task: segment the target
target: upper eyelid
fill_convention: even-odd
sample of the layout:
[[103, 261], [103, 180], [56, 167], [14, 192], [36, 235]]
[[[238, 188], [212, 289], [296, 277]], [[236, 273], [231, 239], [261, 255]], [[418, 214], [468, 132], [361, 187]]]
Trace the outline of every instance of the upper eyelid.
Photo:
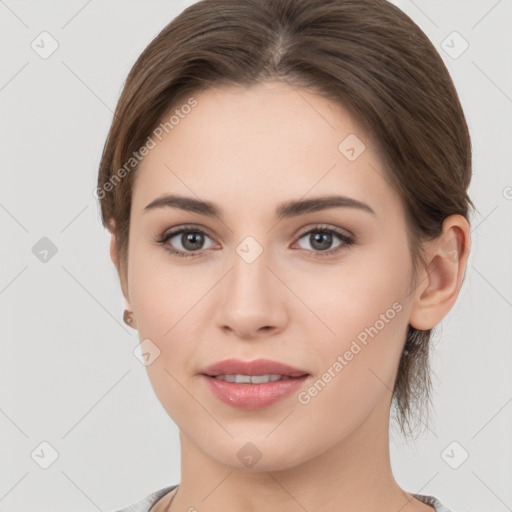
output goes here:
[[322, 230], [335, 232], [337, 234], [341, 234], [347, 237], [352, 238], [356, 236], [351, 232], [345, 228], [339, 227], [331, 226], [326, 223], [320, 223], [318, 224], [311, 225], [301, 230], [300, 230], [297, 236], [302, 236], [312, 231], [322, 231]]
[[[212, 233], [209, 229], [203, 226], [194, 224], [187, 224], [166, 229], [162, 235], [162, 238], [165, 238], [171, 235], [175, 235], [180, 233], [184, 231], [192, 231], [197, 230], [203, 232], [212, 238], [215, 238]], [[323, 230], [342, 231], [345, 236], [350, 237], [356, 236], [350, 231], [348, 229], [334, 226], [331, 226], [326, 223], [316, 223], [303, 228], [299, 232], [296, 236], [301, 236], [308, 233], [310, 231], [316, 230], [320, 231]]]
[[190, 232], [198, 231], [203, 232], [211, 238], [214, 239], [214, 237], [208, 229], [202, 226], [196, 225], [185, 225], [181, 226], [178, 226], [167, 230], [162, 234], [161, 239], [167, 239], [175, 236], [183, 232], [192, 231]]

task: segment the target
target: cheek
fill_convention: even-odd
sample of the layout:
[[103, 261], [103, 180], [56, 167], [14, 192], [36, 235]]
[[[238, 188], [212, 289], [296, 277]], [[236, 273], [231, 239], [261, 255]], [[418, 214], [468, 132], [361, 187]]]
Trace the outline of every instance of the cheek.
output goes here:
[[172, 332], [168, 332], [186, 312], [184, 305], [191, 304], [191, 300], [198, 301], [198, 283], [190, 280], [191, 274], [190, 270], [171, 263], [172, 256], [166, 254], [164, 249], [136, 242], [134, 237], [134, 244], [130, 248], [128, 273], [129, 291], [132, 306], [136, 314], [137, 326], [140, 336], [159, 339], [170, 336]]
[[343, 346], [356, 338], [362, 346], [370, 347], [370, 339], [379, 340], [379, 344], [375, 343], [376, 348], [398, 341], [396, 336], [406, 321], [403, 289], [407, 286], [405, 276], [387, 273], [383, 270], [376, 275], [366, 271], [359, 274], [353, 271], [336, 288], [336, 283], [333, 282], [327, 295], [332, 299], [328, 302], [323, 299], [322, 310], [326, 312], [329, 324], [335, 333], [335, 337]]
[[183, 378], [184, 368], [191, 368], [196, 350], [197, 340], [201, 339], [200, 333], [194, 330], [193, 316], [201, 310], [197, 303], [204, 293], [197, 284], [190, 281], [191, 273], [171, 264], [159, 249], [145, 250], [134, 245], [130, 254], [129, 273], [129, 287], [131, 303], [136, 316], [138, 334], [141, 342], [148, 339], [155, 345], [158, 356], [146, 368], [153, 390], [170, 417], [176, 420], [178, 424], [190, 414], [190, 397], [184, 389], [185, 383]]
[[[310, 291], [302, 290], [309, 298], [311, 307], [327, 327], [321, 327], [325, 334], [321, 339], [322, 348], [320, 356], [322, 371], [337, 375], [330, 380], [337, 384], [325, 386], [338, 395], [332, 398], [339, 401], [341, 395], [350, 407], [356, 396], [368, 398], [376, 393], [386, 392], [386, 388], [393, 388], [394, 379], [408, 325], [408, 303], [406, 299], [406, 292], [409, 281], [409, 263], [406, 257], [392, 254], [386, 259], [382, 253], [373, 261], [366, 261], [362, 257], [360, 263], [332, 273], [331, 279], [324, 281], [320, 290], [309, 285]], [[322, 381], [328, 381], [330, 377], [326, 374]]]
[[[307, 315], [308, 322], [316, 322], [323, 330], [322, 338], [334, 349], [340, 350], [352, 340], [358, 337], [364, 344], [365, 332], [373, 326], [378, 330], [371, 329], [376, 338], [393, 340], [407, 322], [406, 313], [407, 291], [410, 281], [410, 263], [406, 249], [400, 251], [390, 243], [389, 246], [370, 248], [353, 253], [336, 265], [323, 267], [319, 266], [313, 272], [305, 273], [293, 283], [293, 289], [297, 296], [303, 299], [314, 315]], [[289, 274], [289, 282], [294, 275]]]
[[[178, 385], [169, 374], [177, 376], [192, 369], [196, 363], [198, 345], [205, 335], [201, 330], [201, 320], [206, 314], [204, 308], [206, 301], [202, 299], [214, 285], [217, 278], [208, 271], [200, 272], [192, 266], [173, 264], [163, 249], [138, 247], [134, 245], [130, 254], [129, 273], [129, 287], [132, 306], [135, 314], [140, 341], [148, 339], [155, 344], [160, 353], [158, 358], [147, 368], [156, 392], [160, 385], [173, 391]], [[172, 400], [171, 394], [168, 399]]]

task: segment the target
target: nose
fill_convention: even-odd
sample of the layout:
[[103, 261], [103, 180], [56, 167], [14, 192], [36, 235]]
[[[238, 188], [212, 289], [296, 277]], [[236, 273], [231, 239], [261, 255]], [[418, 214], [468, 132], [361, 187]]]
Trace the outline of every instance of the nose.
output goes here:
[[222, 287], [218, 291], [215, 317], [217, 326], [226, 333], [238, 338], [249, 340], [275, 335], [283, 330], [287, 321], [287, 314], [285, 305], [287, 300], [287, 289], [276, 275], [276, 271], [270, 268], [265, 250], [254, 261], [249, 262], [235, 252], [233, 259], [233, 267], [224, 280]]

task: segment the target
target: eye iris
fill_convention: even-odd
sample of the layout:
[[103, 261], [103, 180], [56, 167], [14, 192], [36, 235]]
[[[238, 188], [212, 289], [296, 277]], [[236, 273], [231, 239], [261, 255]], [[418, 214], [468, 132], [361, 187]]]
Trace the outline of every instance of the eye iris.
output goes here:
[[[312, 235], [313, 239], [312, 247], [314, 247], [320, 250], [324, 250], [329, 248], [332, 242], [332, 234], [323, 232], [317, 232], [316, 234]], [[315, 246], [315, 245], [320, 238], [320, 246]], [[321, 243], [322, 241], [323, 239], [323, 243]]]
[[[201, 233], [195, 232], [187, 232], [182, 235], [182, 243], [184, 248], [193, 251], [198, 250], [204, 241], [204, 237]], [[192, 247], [186, 245], [190, 242], [192, 243]], [[194, 243], [200, 246], [194, 246]]]

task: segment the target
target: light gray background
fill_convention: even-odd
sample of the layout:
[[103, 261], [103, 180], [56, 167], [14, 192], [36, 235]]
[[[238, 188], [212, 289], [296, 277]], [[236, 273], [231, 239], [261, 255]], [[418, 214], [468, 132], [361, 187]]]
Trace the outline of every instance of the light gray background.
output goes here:
[[[151, 0], [65, 1], [0, 1], [0, 124], [2, 145], [0, 201], [1, 243], [0, 306], [2, 323], [0, 369], [0, 511], [115, 510], [180, 479], [178, 430], [154, 395], [145, 368], [132, 353], [138, 342], [137, 334], [122, 323], [123, 299], [108, 251], [109, 235], [100, 225], [98, 205], [92, 194], [102, 148], [122, 85], [133, 62], [153, 37], [190, 2]], [[508, 0], [454, 1], [400, 0], [396, 3], [422, 27], [442, 55], [455, 81], [470, 126], [474, 150], [474, 173], [470, 194], [480, 211], [472, 220], [473, 247], [466, 277], [458, 302], [443, 323], [433, 347], [435, 411], [430, 431], [409, 445], [392, 433], [392, 463], [397, 480], [407, 491], [435, 495], [457, 512], [512, 510], [512, 256], [512, 2]], [[60, 45], [48, 59], [41, 58], [30, 46], [46, 30]], [[42, 237], [50, 238], [58, 252], [44, 263], [31, 250]], [[452, 57], [464, 44], [451, 33], [456, 30], [470, 45], [457, 59]], [[52, 454], [47, 441], [59, 455], [47, 470], [40, 467]], [[470, 456], [457, 470], [450, 467], [460, 461], [464, 449]]]

